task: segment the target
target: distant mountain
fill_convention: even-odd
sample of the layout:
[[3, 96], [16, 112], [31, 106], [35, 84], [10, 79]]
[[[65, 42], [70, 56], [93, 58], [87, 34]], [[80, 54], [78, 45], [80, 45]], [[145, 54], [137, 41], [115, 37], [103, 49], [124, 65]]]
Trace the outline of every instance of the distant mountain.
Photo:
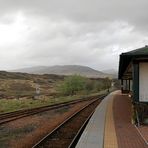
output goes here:
[[104, 73], [113, 75], [116, 79], [118, 75], [118, 71], [114, 69], [108, 69], [101, 71]]
[[74, 65], [64, 65], [62, 66], [42, 66], [27, 68], [15, 70], [12, 71], [15, 72], [19, 72], [35, 74], [48, 74], [65, 75], [70, 75], [77, 74], [88, 77], [93, 77], [91, 78], [96, 77], [94, 78], [98, 77], [100, 78], [109, 77], [113, 77], [112, 75], [104, 73], [100, 71], [98, 71], [86, 66]]

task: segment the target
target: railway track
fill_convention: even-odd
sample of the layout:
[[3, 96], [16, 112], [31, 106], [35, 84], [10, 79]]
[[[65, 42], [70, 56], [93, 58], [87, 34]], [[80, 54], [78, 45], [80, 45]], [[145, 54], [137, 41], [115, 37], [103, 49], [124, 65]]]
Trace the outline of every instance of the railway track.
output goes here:
[[13, 112], [6, 113], [2, 114], [0, 114], [0, 125], [4, 124], [8, 122], [12, 121], [25, 117], [29, 116], [43, 112], [59, 108], [74, 104], [79, 103], [85, 101], [87, 101], [91, 99], [94, 99], [99, 96], [94, 96], [92, 97], [91, 97], [83, 99], [79, 99], [63, 103], [56, 104], [52, 105], [39, 107], [37, 108], [29, 109], [21, 110]]
[[39, 141], [35, 144], [32, 148], [69, 148], [74, 148], [76, 145], [81, 135], [89, 120], [95, 109], [101, 101], [102, 98], [104, 98], [102, 95], [101, 99], [96, 99], [92, 101], [81, 109], [72, 115], [68, 118], [52, 131]]

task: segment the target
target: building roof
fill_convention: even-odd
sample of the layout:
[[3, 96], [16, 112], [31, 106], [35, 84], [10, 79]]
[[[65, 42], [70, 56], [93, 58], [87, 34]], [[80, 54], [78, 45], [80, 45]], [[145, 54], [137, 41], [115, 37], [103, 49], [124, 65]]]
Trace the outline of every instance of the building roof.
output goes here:
[[148, 47], [147, 45], [144, 47], [140, 48], [124, 53], [123, 52], [120, 56], [119, 67], [119, 71], [118, 76], [120, 80], [123, 76], [124, 74], [124, 73], [126, 70], [129, 64], [134, 60], [138, 58], [147, 58], [148, 60]]

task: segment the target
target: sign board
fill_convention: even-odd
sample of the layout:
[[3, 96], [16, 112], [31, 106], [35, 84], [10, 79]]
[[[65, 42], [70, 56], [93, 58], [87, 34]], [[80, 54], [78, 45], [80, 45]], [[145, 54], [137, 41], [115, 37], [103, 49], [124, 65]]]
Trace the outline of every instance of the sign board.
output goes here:
[[139, 101], [142, 102], [148, 102], [148, 63], [144, 62], [140, 63], [139, 64]]

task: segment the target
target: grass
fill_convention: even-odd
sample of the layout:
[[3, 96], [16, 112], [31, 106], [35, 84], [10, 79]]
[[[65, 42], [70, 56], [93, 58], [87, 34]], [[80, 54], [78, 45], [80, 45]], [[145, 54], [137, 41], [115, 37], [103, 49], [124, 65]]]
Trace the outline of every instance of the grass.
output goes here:
[[107, 91], [105, 90], [106, 91], [101, 91], [97, 93], [87, 94], [83, 95], [85, 94], [81, 94], [70, 96], [62, 96], [54, 98], [52, 97], [51, 99], [50, 97], [39, 99], [34, 100], [32, 99], [25, 99], [21, 100], [13, 99], [1, 99], [0, 102], [0, 113], [3, 113], [10, 112], [18, 110], [23, 109], [33, 108], [42, 106], [49, 105], [57, 103], [66, 102], [77, 99], [84, 97], [103, 94]]

